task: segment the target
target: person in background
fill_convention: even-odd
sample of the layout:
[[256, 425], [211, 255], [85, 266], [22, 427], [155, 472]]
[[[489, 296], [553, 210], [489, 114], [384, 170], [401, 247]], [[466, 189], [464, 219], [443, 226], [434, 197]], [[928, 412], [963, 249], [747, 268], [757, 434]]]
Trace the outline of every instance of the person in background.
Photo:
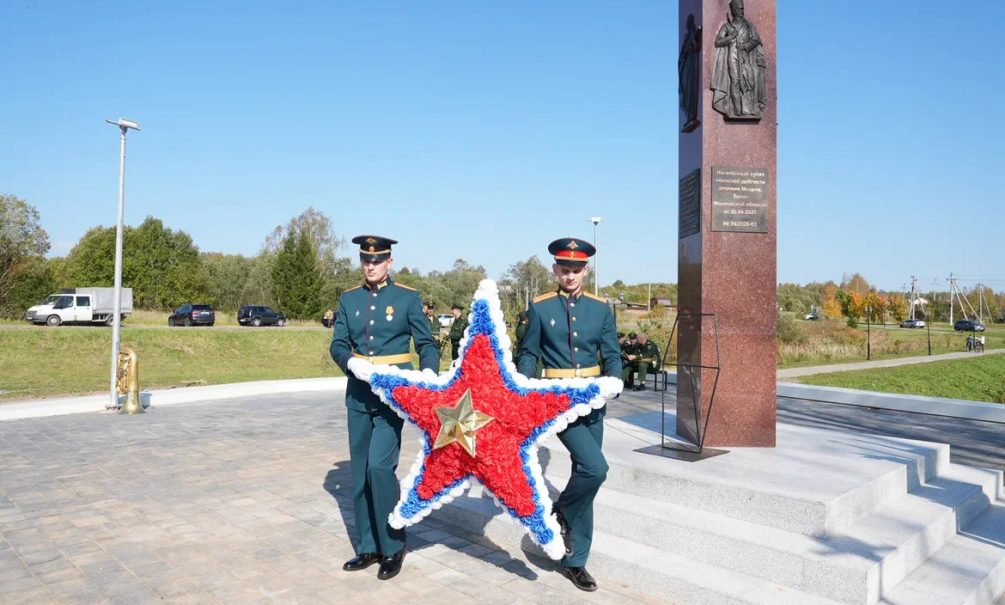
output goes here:
[[468, 319], [461, 314], [464, 308], [458, 304], [454, 304], [451, 309], [454, 319], [449, 331], [448, 336], [451, 343], [451, 361], [455, 361], [459, 356], [459, 344], [464, 335], [464, 331], [468, 325]]

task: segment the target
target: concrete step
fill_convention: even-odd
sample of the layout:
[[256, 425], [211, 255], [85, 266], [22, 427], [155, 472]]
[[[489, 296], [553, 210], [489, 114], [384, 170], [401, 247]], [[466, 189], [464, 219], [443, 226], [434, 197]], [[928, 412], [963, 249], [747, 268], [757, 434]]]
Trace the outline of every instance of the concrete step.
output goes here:
[[[841, 603], [872, 604], [956, 536], [958, 525], [966, 525], [988, 507], [988, 502], [1001, 496], [1000, 472], [952, 465], [943, 474], [864, 519], [843, 535], [813, 537], [608, 489], [601, 489], [595, 504], [596, 536], [603, 534], [603, 543], [618, 544], [618, 549], [603, 551], [600, 538], [596, 537], [589, 566], [598, 577], [633, 586], [640, 583], [639, 572], [624, 562], [632, 562], [639, 552], [655, 552], [716, 570], [689, 577], [697, 586], [683, 588], [686, 577], [673, 578], [675, 588], [707, 599], [708, 583], [723, 573], [735, 584], [775, 596], [781, 591], [794, 600], [800, 595]], [[438, 512], [441, 518], [465, 527], [482, 529], [489, 542], [541, 554], [516, 523], [501, 514], [491, 498], [475, 487], [470, 495], [458, 499]], [[654, 594], [664, 596], [656, 582]]]
[[945, 477], [938, 477], [865, 518], [842, 535], [814, 537], [729, 518], [702, 510], [686, 508], [604, 488], [598, 495], [595, 506], [595, 526], [621, 538], [692, 558], [733, 571], [776, 582], [785, 586], [845, 603], [876, 603], [883, 586], [894, 586], [957, 533], [958, 524], [967, 524], [988, 506], [989, 498], [1001, 481], [997, 472], [952, 465]]
[[1005, 501], [998, 501], [993, 504], [890, 592], [880, 603], [889, 605], [991, 605], [1005, 597]]
[[[737, 448], [724, 455], [692, 463], [640, 453], [634, 450], [659, 442], [659, 412], [606, 421], [604, 450], [610, 466], [606, 488], [798, 533], [817, 536], [840, 534], [868, 515], [935, 476], [948, 465], [948, 445], [874, 436], [855, 435], [820, 429], [787, 425], [778, 426], [778, 448]], [[571, 467], [567, 451], [556, 439], [542, 447], [539, 456], [545, 466], [547, 478], [555, 485], [564, 485]], [[672, 426], [672, 416], [668, 414], [668, 426]]]
[[[628, 540], [598, 529], [594, 536], [588, 567], [600, 583], [613, 582], [684, 605], [737, 605], [744, 604], [775, 605], [838, 605], [838, 603], [782, 586], [770, 581], [730, 570], [653, 546]], [[543, 557], [542, 551], [526, 535], [522, 528], [507, 517], [501, 516], [490, 497], [462, 497], [437, 511], [441, 519], [468, 528], [483, 528], [479, 533], [487, 546], [521, 550]]]

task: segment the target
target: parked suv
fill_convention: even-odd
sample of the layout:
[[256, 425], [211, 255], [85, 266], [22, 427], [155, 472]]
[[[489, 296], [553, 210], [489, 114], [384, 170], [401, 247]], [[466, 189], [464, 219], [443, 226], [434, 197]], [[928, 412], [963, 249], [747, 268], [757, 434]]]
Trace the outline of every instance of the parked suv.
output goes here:
[[954, 322], [954, 330], [959, 331], [985, 331], [985, 327], [980, 320], [974, 319], [962, 319]]
[[240, 307], [238, 314], [238, 322], [242, 325], [249, 325], [253, 326], [270, 325], [283, 326], [286, 321], [286, 316], [282, 313], [274, 310], [267, 306], [253, 305], [249, 305]]
[[174, 310], [172, 314], [168, 316], [168, 326], [181, 326], [204, 325], [213, 326], [215, 322], [215, 313], [211, 306], [206, 304], [186, 304]]

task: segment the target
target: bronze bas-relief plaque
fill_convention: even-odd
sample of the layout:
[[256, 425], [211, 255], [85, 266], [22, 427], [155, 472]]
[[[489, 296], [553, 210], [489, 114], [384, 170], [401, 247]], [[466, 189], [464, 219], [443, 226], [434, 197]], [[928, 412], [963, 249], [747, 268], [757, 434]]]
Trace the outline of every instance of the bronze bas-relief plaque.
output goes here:
[[768, 185], [768, 170], [764, 168], [726, 167], [712, 167], [712, 188], [711, 231], [767, 233]]
[[696, 169], [687, 175], [679, 181], [679, 240], [700, 232], [701, 220], [700, 169]]

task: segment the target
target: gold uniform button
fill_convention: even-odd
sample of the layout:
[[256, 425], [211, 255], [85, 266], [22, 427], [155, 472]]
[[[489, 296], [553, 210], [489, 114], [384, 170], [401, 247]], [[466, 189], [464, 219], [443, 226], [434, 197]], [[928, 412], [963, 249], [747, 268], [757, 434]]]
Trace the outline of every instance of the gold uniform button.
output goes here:
[[578, 352], [579, 348], [578, 350], [578, 347], [574, 347], [574, 352]]
[[374, 325], [374, 320], [370, 320], [369, 323], [370, 325]]
[[574, 315], [572, 318], [572, 321], [576, 322], [574, 321], [576, 321], [576, 317]]
[[369, 336], [369, 340], [373, 340], [374, 338], [374, 336]]
[[371, 305], [370, 310], [375, 310], [376, 308], [375, 306]]
[[575, 332], [574, 330], [573, 335], [574, 337], [578, 337], [578, 332]]

